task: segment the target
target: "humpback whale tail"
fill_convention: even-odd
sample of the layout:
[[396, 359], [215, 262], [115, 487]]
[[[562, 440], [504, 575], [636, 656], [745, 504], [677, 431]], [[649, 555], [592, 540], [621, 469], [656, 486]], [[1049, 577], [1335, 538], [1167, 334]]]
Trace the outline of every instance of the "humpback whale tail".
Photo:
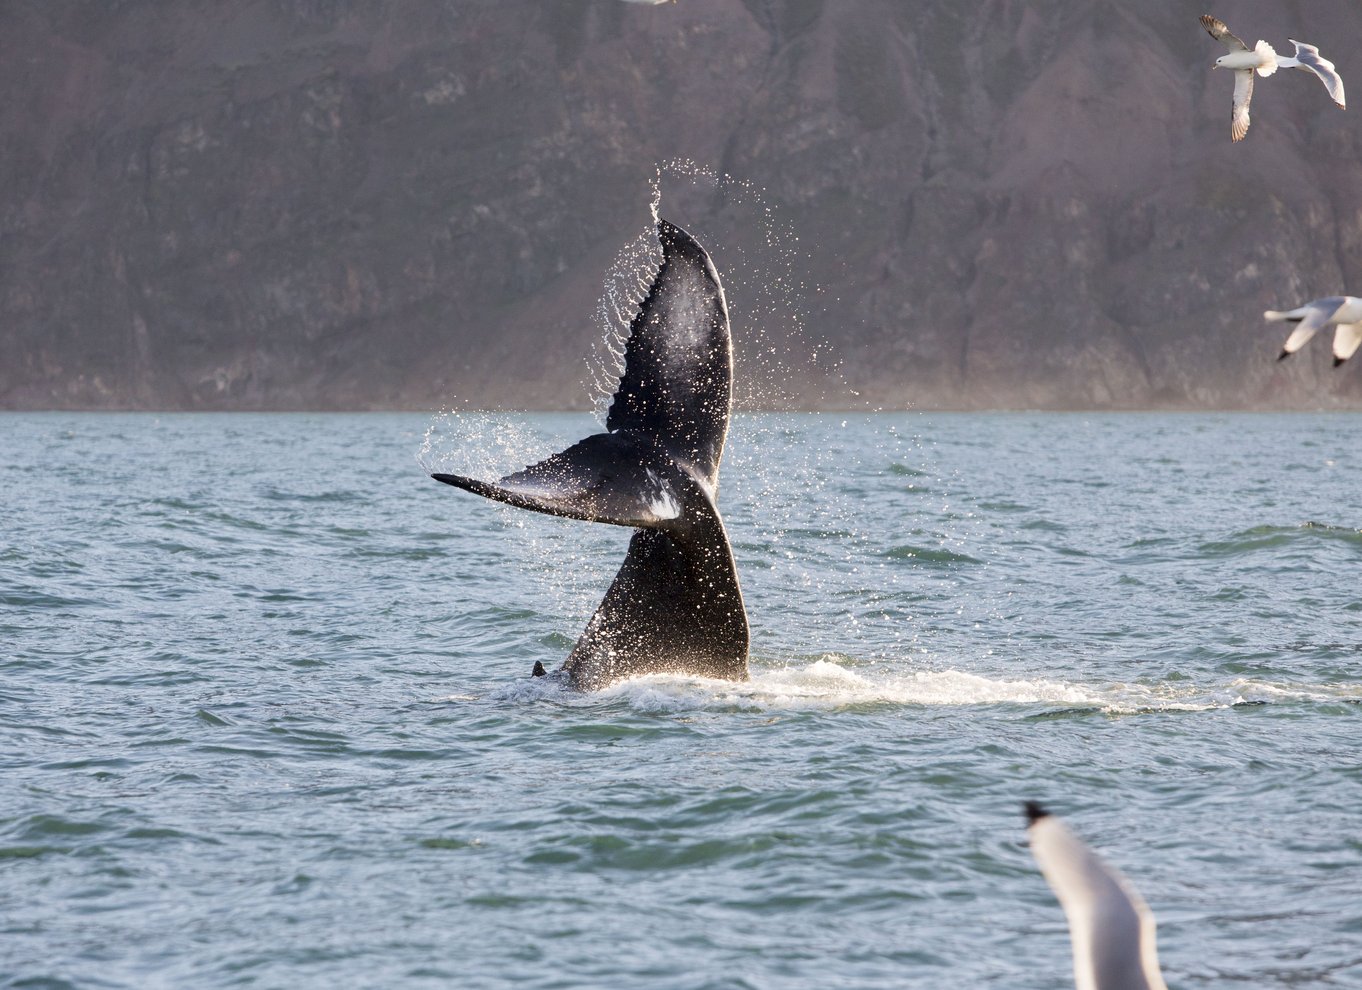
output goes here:
[[538, 463], [493, 482], [446, 474], [431, 475], [437, 480], [507, 504], [554, 515], [636, 528], [624, 563], [562, 669], [573, 687], [593, 690], [623, 678], [651, 672], [684, 672], [737, 680], [747, 677], [748, 626], [731, 550], [716, 504], [719, 468], [731, 410], [732, 354], [727, 307], [719, 277], [707, 253], [688, 233], [664, 220], [657, 227], [664, 260], [631, 324], [625, 347], [624, 369], [608, 410], [605, 433], [594, 434]]

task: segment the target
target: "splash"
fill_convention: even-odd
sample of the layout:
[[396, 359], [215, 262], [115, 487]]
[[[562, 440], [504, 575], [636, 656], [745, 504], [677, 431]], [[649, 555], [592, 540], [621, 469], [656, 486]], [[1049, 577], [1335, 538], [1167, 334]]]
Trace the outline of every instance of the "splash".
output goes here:
[[994, 680], [957, 670], [919, 671], [904, 675], [872, 675], [847, 665], [846, 658], [827, 656], [806, 665], [792, 664], [769, 670], [754, 670], [750, 682], [737, 683], [690, 677], [656, 675], [624, 682], [607, 689], [604, 695], [626, 699], [631, 706], [646, 711], [667, 711], [675, 709], [711, 708], [766, 712], [859, 709], [889, 706], [920, 706], [1047, 705], [1081, 709], [1100, 706], [1097, 697], [1080, 686], [1045, 680]]
[[[869, 445], [854, 437], [862, 423], [837, 412], [792, 416], [748, 412], [843, 405], [848, 393], [826, 344], [809, 340], [807, 320], [819, 292], [799, 272], [807, 260], [796, 235], [758, 186], [686, 160], [659, 163], [649, 186], [648, 213], [652, 222], [622, 247], [606, 273], [596, 311], [597, 343], [587, 362], [587, 381], [597, 423], [603, 426], [622, 372], [628, 332], [663, 258], [655, 224], [664, 213], [694, 233], [713, 254], [728, 296], [736, 363], [734, 407], [722, 477], [722, 504], [750, 608], [768, 608], [795, 587], [821, 602], [800, 628], [816, 635], [815, 643], [871, 654], [870, 619], [903, 625], [899, 567], [880, 553], [881, 533], [865, 530], [858, 507], [841, 483], [849, 475], [878, 475], [893, 463], [922, 468], [921, 439], [894, 429], [878, 430]], [[602, 527], [570, 527], [501, 506], [502, 524], [519, 530], [520, 543], [535, 555], [526, 569], [526, 581], [535, 586], [527, 601], [554, 610], [553, 631], [574, 639], [619, 563], [623, 534], [598, 532]], [[490, 479], [521, 469], [582, 437], [573, 427], [555, 436], [544, 429], [545, 418], [453, 411], [440, 414], [428, 427], [417, 458], [423, 469]], [[762, 643], [760, 625], [753, 647], [769, 655], [792, 654], [804, 646], [780, 641]]]
[[522, 417], [474, 411], [443, 411], [435, 416], [427, 426], [415, 458], [425, 473], [447, 473], [476, 478], [495, 479], [522, 468], [553, 452], [550, 441], [543, 430], [533, 427]]
[[[663, 259], [656, 226], [662, 214], [665, 184], [671, 217], [695, 233], [714, 255], [728, 295], [736, 362], [734, 410], [775, 410], [846, 405], [855, 394], [845, 385], [827, 342], [811, 340], [806, 330], [811, 301], [821, 292], [799, 273], [808, 256], [801, 254], [798, 237], [757, 185], [684, 159], [659, 163], [649, 181], [648, 213], [652, 222], [622, 246], [606, 272], [594, 317], [598, 333], [586, 363], [585, 389], [591, 397], [594, 416], [603, 427], [610, 402], [623, 373], [627, 336]], [[417, 458], [422, 467], [489, 478], [487, 471], [503, 468], [515, 470], [532, 460], [515, 446], [522, 438], [508, 421], [469, 411], [446, 411], [428, 427]], [[454, 465], [466, 462], [469, 470], [456, 470]]]
[[597, 306], [596, 321], [599, 335], [587, 360], [588, 379], [585, 384], [592, 397], [593, 412], [598, 423], [604, 428], [611, 400], [624, 371], [625, 346], [631, 326], [662, 263], [662, 249], [656, 230], [656, 218], [660, 201], [655, 197], [649, 207], [655, 223], [638, 234], [619, 251], [606, 274], [602, 294]]
[[667, 218], [690, 230], [711, 252], [724, 284], [731, 317], [735, 355], [734, 407], [738, 410], [782, 410], [856, 406], [859, 397], [846, 385], [830, 344], [808, 334], [809, 313], [822, 292], [803, 272], [809, 257], [801, 251], [798, 237], [756, 184], [684, 159], [659, 162], [649, 182], [648, 212], [651, 222], [621, 249], [608, 269], [595, 316], [599, 337], [588, 360], [585, 387], [592, 396], [596, 418], [603, 423], [622, 372], [627, 334], [663, 258], [655, 227], [663, 215], [664, 186]]
[[830, 343], [809, 333], [810, 318], [821, 304], [822, 290], [811, 278], [809, 259], [795, 230], [758, 185], [686, 159], [674, 159], [657, 164], [651, 183], [650, 208], [654, 222], [661, 216], [665, 188], [668, 218], [688, 228], [710, 250], [724, 283], [732, 324], [736, 367], [734, 401], [736, 410], [783, 410], [857, 407], [859, 397], [847, 386]]
[[621, 682], [595, 694], [581, 695], [550, 683], [527, 679], [499, 687], [492, 693], [497, 700], [531, 703], [546, 700], [593, 706], [622, 702], [641, 712], [664, 713], [704, 710], [782, 713], [910, 706], [1044, 708], [1046, 716], [1066, 711], [1121, 716], [1204, 711], [1255, 704], [1362, 704], [1362, 686], [1351, 684], [1295, 685], [1239, 678], [1222, 684], [1154, 683], [1079, 684], [1047, 679], [995, 679], [953, 669], [905, 673], [867, 672], [845, 656], [827, 655], [806, 664], [754, 670], [750, 681], [738, 683], [683, 675], [651, 675]]

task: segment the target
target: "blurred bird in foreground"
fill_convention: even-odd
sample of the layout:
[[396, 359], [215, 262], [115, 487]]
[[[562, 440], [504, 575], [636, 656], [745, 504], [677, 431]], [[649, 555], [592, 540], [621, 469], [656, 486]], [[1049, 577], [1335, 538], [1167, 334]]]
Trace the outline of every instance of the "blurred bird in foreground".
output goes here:
[[1031, 853], [1062, 906], [1069, 924], [1077, 990], [1168, 990], [1159, 970], [1155, 940], [1155, 918], [1140, 896], [1121, 873], [1103, 861], [1059, 820], [1035, 802], [1024, 803]]

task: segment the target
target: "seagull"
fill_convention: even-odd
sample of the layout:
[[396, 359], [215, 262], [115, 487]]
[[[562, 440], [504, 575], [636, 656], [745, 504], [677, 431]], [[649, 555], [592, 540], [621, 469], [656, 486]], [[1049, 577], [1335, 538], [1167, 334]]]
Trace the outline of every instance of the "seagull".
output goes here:
[[1338, 367], [1350, 358], [1362, 344], [1362, 298], [1349, 296], [1336, 296], [1315, 300], [1289, 311], [1264, 311], [1264, 319], [1270, 322], [1294, 321], [1297, 325], [1286, 341], [1277, 360], [1283, 360], [1301, 348], [1322, 328], [1333, 324], [1336, 328], [1333, 345], [1334, 367]]
[[1157, 962], [1154, 916], [1129, 881], [1072, 834], [1060, 820], [1033, 801], [1024, 805], [1032, 854], [1064, 910], [1070, 927], [1076, 990], [1167, 990]]
[[1290, 39], [1296, 50], [1295, 57], [1279, 57], [1268, 42], [1260, 40], [1251, 51], [1223, 22], [1209, 15], [1202, 14], [1199, 21], [1211, 36], [1225, 45], [1230, 54], [1219, 57], [1212, 68], [1229, 68], [1235, 71], [1232, 119], [1232, 141], [1239, 142], [1246, 134], [1250, 124], [1249, 107], [1252, 96], [1255, 72], [1264, 77], [1272, 75], [1278, 68], [1293, 67], [1315, 73], [1324, 85], [1330, 96], [1340, 108], [1346, 108], [1344, 85], [1333, 63], [1322, 57], [1317, 47]]

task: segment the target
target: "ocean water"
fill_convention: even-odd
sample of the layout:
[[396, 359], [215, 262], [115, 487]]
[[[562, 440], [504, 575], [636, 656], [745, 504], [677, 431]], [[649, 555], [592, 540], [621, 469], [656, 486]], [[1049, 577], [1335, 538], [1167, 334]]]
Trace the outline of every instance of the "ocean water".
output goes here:
[[1158, 915], [1161, 956], [1171, 987], [1362, 987], [1362, 419], [1354, 415], [744, 415], [735, 420], [720, 491], [753, 626], [751, 682], [652, 677], [577, 696], [526, 677], [535, 659], [554, 666], [565, 656], [621, 560], [629, 532], [506, 509], [426, 479], [422, 468], [523, 463], [593, 429], [587, 416], [435, 420], [423, 415], [5, 415], [0, 424], [0, 987], [1060, 988], [1073, 985], [1064, 917], [1026, 851], [1020, 802], [1040, 799], [1128, 874]]

